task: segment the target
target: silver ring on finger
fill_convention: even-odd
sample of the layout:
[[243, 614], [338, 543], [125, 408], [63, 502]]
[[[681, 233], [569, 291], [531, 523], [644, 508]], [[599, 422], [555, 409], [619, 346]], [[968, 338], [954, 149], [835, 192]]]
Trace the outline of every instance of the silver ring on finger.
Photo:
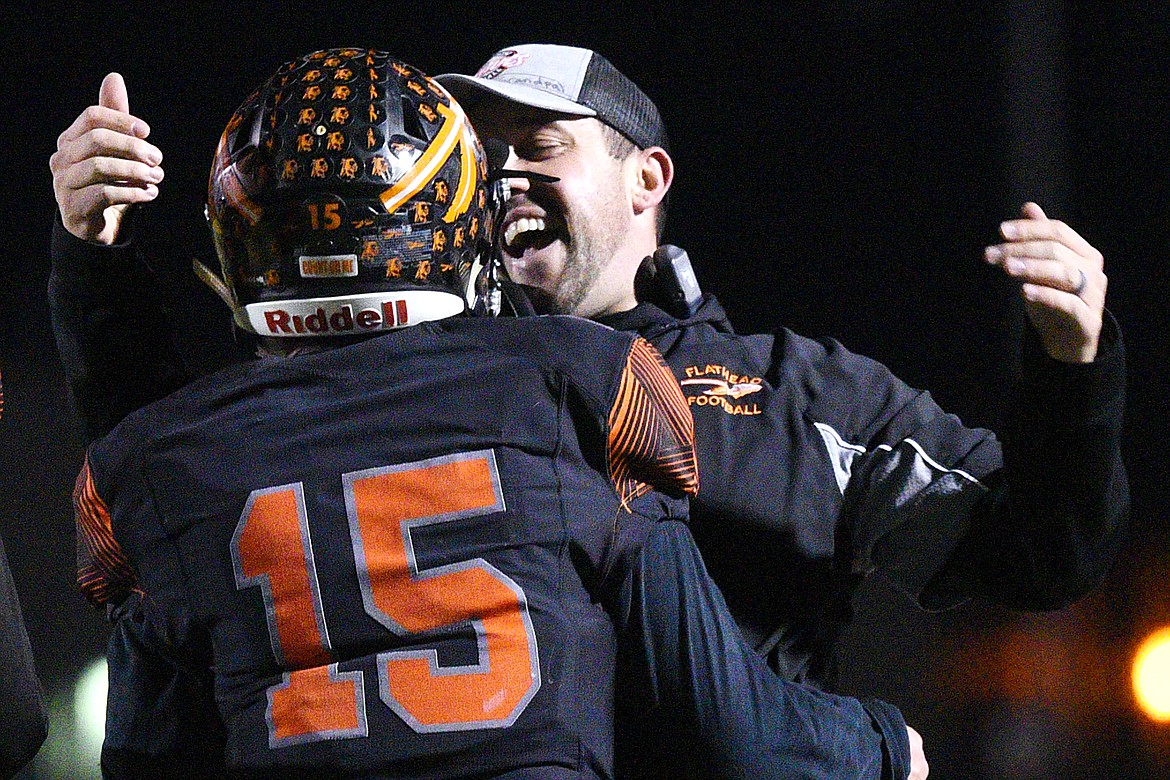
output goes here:
[[1087, 276], [1084, 270], [1080, 269], [1079, 270], [1080, 277], [1079, 282], [1073, 292], [1076, 296], [1081, 297], [1086, 288], [1088, 283]]

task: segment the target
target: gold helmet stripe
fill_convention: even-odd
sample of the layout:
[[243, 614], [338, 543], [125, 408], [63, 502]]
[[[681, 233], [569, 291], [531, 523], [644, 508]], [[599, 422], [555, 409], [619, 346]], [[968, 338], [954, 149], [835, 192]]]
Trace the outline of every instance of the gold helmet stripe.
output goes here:
[[451, 206], [443, 218], [445, 223], [452, 223], [467, 211], [471, 205], [477, 182], [477, 172], [473, 154], [474, 144], [469, 125], [465, 125], [460, 141], [461, 147], [461, 171], [459, 183]]
[[425, 187], [450, 157], [462, 136], [461, 132], [466, 122], [465, 115], [457, 103], [452, 102], [449, 107], [440, 103], [437, 107], [438, 113], [444, 117], [445, 121], [435, 138], [424, 154], [420, 156], [408, 173], [380, 196], [387, 213], [393, 213], [404, 203]]

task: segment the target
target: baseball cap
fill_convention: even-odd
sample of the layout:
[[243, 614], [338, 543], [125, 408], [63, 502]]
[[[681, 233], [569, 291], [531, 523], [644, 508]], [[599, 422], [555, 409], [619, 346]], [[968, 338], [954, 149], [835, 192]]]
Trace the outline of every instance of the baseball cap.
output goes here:
[[553, 44], [524, 44], [501, 49], [472, 76], [445, 73], [435, 78], [460, 102], [467, 106], [473, 105], [477, 96], [494, 95], [515, 103], [567, 114], [592, 117], [613, 128], [643, 150], [651, 146], [667, 147], [667, 136], [659, 111], [651, 99], [603, 56], [589, 49]]

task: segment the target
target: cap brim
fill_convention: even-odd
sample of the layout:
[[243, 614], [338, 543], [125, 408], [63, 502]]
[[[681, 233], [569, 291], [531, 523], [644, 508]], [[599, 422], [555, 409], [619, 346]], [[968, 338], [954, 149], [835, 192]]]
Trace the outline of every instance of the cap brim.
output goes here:
[[443, 74], [434, 78], [446, 89], [467, 109], [474, 104], [477, 99], [493, 96], [514, 103], [555, 112], [583, 116], [596, 116], [596, 111], [567, 99], [527, 86], [457, 74]]

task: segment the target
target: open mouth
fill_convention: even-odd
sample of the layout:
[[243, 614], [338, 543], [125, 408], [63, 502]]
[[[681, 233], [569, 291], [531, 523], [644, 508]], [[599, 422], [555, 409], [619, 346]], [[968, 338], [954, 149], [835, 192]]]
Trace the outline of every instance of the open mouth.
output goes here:
[[557, 237], [556, 232], [548, 227], [544, 217], [522, 217], [511, 222], [505, 227], [503, 237], [503, 247], [508, 254], [514, 257], [520, 257], [527, 249], [540, 249], [552, 243]]

